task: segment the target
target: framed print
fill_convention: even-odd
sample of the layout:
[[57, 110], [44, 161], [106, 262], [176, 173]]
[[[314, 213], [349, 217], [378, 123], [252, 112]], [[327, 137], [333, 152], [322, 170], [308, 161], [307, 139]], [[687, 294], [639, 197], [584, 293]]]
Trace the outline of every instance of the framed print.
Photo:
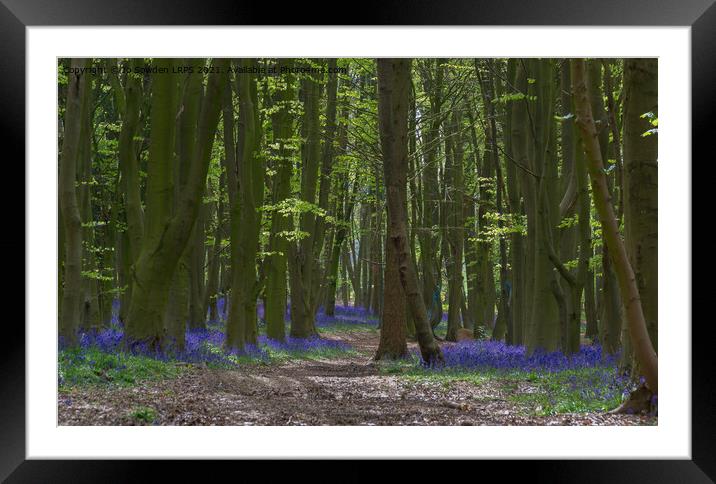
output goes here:
[[8, 159], [25, 159], [25, 327], [6, 325], [0, 471], [11, 482], [128, 480], [148, 467], [147, 459], [530, 459], [512, 472], [553, 481], [711, 481], [713, 477], [713, 387], [708, 374], [705, 325], [692, 325], [691, 170], [712, 118], [716, 8], [707, 0], [674, 5], [548, 2], [525, 5], [466, 2], [364, 5], [349, 18], [317, 27], [315, 20], [270, 6], [197, 2], [94, 4], [77, 0], [51, 3], [3, 0], [0, 13], [4, 67], [2, 79]]

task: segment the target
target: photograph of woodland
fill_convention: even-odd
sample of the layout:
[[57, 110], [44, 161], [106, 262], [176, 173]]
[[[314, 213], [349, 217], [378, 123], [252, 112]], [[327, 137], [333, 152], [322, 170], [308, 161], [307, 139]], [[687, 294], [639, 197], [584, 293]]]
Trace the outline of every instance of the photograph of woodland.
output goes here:
[[58, 425], [658, 425], [657, 406], [657, 159], [658, 125], [657, 59], [474, 58], [184, 58], [59, 58], [58, 63]]

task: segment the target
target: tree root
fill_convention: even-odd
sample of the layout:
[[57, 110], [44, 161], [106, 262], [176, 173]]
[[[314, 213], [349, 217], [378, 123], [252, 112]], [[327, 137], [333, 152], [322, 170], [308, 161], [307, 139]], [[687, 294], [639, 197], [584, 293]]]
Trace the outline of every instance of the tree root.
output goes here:
[[644, 383], [631, 393], [627, 399], [617, 408], [608, 412], [611, 414], [646, 414], [656, 416], [658, 415], [658, 402], [657, 395], [650, 390], [645, 383]]

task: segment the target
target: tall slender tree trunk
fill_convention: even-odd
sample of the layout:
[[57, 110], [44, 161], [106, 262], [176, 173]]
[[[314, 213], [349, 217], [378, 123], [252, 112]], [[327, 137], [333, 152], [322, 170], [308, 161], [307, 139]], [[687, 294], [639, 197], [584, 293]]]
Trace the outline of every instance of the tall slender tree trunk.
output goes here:
[[[576, 166], [576, 148], [573, 119], [570, 115], [573, 111], [571, 92], [571, 81], [568, 61], [564, 61], [561, 67], [560, 80], [562, 115], [561, 131], [562, 143], [562, 174], [560, 190], [563, 196], [559, 209], [559, 216], [560, 220], [577, 215], [579, 220], [583, 214], [577, 210], [582, 202], [581, 197], [586, 196], [587, 209], [589, 205], [588, 193], [583, 193], [580, 188], [583, 182], [581, 176], [587, 174], [583, 169]], [[569, 271], [570, 278], [562, 279], [567, 282], [563, 286], [565, 301], [566, 319], [561, 344], [563, 352], [570, 354], [578, 352], [580, 346], [581, 302], [585, 276], [583, 263], [585, 260], [580, 259], [575, 270]], [[578, 257], [580, 219], [576, 225], [570, 224], [560, 229], [559, 236], [559, 261], [572, 261]], [[587, 237], [586, 243], [591, 245], [591, 240]], [[587, 212], [585, 219], [588, 223], [589, 213]]]
[[[139, 257], [144, 235], [144, 212], [141, 199], [139, 165], [134, 138], [139, 130], [142, 93], [142, 85], [135, 76], [127, 76], [123, 96], [125, 108], [122, 115], [122, 125], [119, 138], [118, 146], [119, 168], [121, 176], [119, 189], [124, 193], [124, 209], [126, 220], [126, 230], [120, 233], [118, 243], [119, 253], [118, 267], [121, 271], [120, 281], [126, 286], [122, 294], [120, 310], [120, 320], [125, 321], [125, 317], [130, 305], [133, 282], [131, 275], [131, 268]], [[129, 65], [130, 69], [135, 67], [135, 61], [131, 60]]]
[[461, 321], [463, 290], [463, 276], [464, 226], [463, 211], [464, 183], [462, 138], [460, 133], [461, 113], [457, 108], [453, 111], [450, 126], [450, 132], [452, 139], [449, 145], [451, 149], [450, 166], [446, 167], [446, 181], [451, 190], [448, 194], [447, 221], [448, 228], [446, 232], [450, 258], [448, 265], [449, 282], [448, 287], [448, 328], [446, 339], [450, 341], [457, 341], [457, 330], [462, 326]]
[[[621, 333], [621, 309], [619, 299], [619, 288], [609, 254], [610, 247], [603, 243], [602, 250], [602, 289], [601, 324], [599, 330], [601, 344], [607, 353], [614, 354], [619, 350]], [[604, 107], [602, 92], [602, 65], [600, 60], [592, 59], [587, 62], [587, 81], [589, 85], [590, 102], [595, 123], [598, 127], [597, 135], [600, 147], [602, 160], [607, 160], [609, 141], [609, 123], [607, 113]], [[610, 204], [615, 191], [614, 182], [614, 176], [610, 174], [607, 178], [608, 187], [610, 191]]]
[[[310, 211], [301, 213], [299, 223], [300, 231], [308, 234], [295, 243], [289, 244], [289, 270], [291, 301], [291, 326], [290, 333], [292, 337], [305, 338], [316, 333], [312, 310], [311, 291], [313, 287], [314, 265], [314, 246], [316, 230], [316, 215]], [[302, 99], [304, 106], [304, 115], [301, 135], [305, 142], [302, 146], [301, 161], [301, 199], [315, 205], [318, 186], [318, 174], [320, 163], [320, 119], [319, 115], [320, 95], [320, 80], [312, 75], [307, 75], [301, 82]]]
[[[512, 286], [513, 309], [515, 322], [514, 329], [514, 340], [516, 344], [526, 344], [529, 322], [532, 316], [532, 293], [534, 285], [533, 271], [534, 265], [534, 233], [528, 228], [534, 224], [534, 206], [530, 203], [522, 203], [521, 198], [526, 200], [532, 195], [533, 173], [530, 169], [528, 142], [529, 138], [527, 103], [520, 100], [512, 103], [511, 138], [513, 163], [508, 164], [508, 186], [511, 209], [514, 216], [526, 216], [528, 230], [526, 236], [520, 233], [513, 233], [512, 238], [511, 250], [512, 262], [515, 276]], [[515, 75], [513, 84], [519, 93], [526, 95], [528, 85], [525, 59], [517, 59], [515, 69]]]
[[[484, 111], [487, 118], [485, 122], [486, 138], [489, 145], [489, 152], [491, 164], [495, 171], [496, 177], [495, 204], [494, 208], [498, 216], [497, 226], [500, 232], [504, 224], [502, 219], [503, 209], [503, 177], [499, 154], [497, 123], [497, 115], [495, 107], [496, 92], [494, 72], [495, 68], [491, 60], [484, 61], [487, 71], [483, 77], [477, 63], [476, 68], [478, 76], [481, 82]], [[500, 275], [500, 294], [498, 302], [498, 314], [493, 328], [492, 335], [492, 340], [500, 340], [504, 339], [508, 329], [510, 317], [509, 305], [510, 291], [510, 285], [507, 279], [507, 250], [505, 238], [500, 234], [499, 239]], [[494, 288], [494, 278], [491, 286]]]
[[[384, 174], [389, 218], [388, 239], [398, 255], [398, 270], [401, 285], [416, 326], [416, 334], [423, 359], [428, 364], [440, 363], [443, 359], [441, 351], [432, 334], [424, 303], [420, 293], [417, 276], [410, 252], [407, 225], [407, 124], [410, 84], [410, 59], [386, 59], [382, 58], [377, 60], [378, 68], [379, 100], [378, 107], [381, 145], [384, 159]], [[404, 322], [400, 326], [404, 328]]]
[[[237, 75], [237, 87], [239, 100], [238, 145], [238, 194], [231, 209], [232, 237], [232, 289], [230, 301], [226, 344], [227, 348], [242, 351], [245, 343], [256, 344], [258, 335], [257, 302], [259, 292], [257, 268], [257, 257], [262, 214], [257, 210], [263, 203], [265, 166], [258, 154], [260, 135], [258, 96], [255, 75], [245, 73]], [[248, 71], [254, 66], [256, 59], [242, 59], [239, 66]]]
[[225, 182], [225, 174], [221, 173], [217, 190], [216, 213], [216, 224], [214, 228], [213, 239], [213, 243], [209, 257], [206, 289], [203, 300], [202, 314], [208, 314], [208, 321], [213, 322], [220, 320], [217, 307], [217, 302], [219, 290], [219, 278], [222, 236], [223, 206], [223, 194], [221, 189]]
[[[419, 138], [417, 124], [418, 124], [415, 85], [411, 82], [409, 121], [408, 130], [409, 134], [408, 158], [409, 156], [408, 169], [408, 182], [410, 205], [410, 246], [413, 250], [411, 252], [414, 267], [418, 268], [418, 263], [415, 249], [416, 245], [417, 237], [422, 219], [420, 203], [422, 199], [422, 189], [417, 172], [419, 156], [417, 148], [417, 144]], [[415, 325], [406, 302], [406, 325], [408, 337], [414, 340], [415, 334]]]
[[[265, 260], [266, 285], [265, 292], [265, 317], [268, 337], [282, 342], [285, 338], [285, 318], [288, 286], [287, 279], [287, 261], [288, 241], [282, 233], [290, 229], [291, 223], [290, 217], [278, 211], [273, 211], [271, 221], [268, 255]], [[272, 204], [277, 205], [290, 197], [294, 154], [291, 148], [291, 139], [294, 134], [293, 117], [291, 113], [292, 105], [295, 101], [296, 91], [292, 76], [284, 76], [285, 84], [275, 90], [274, 111], [271, 116], [276, 162]], [[293, 63], [289, 60], [289, 66]]]
[[[205, 329], [207, 315], [204, 306], [204, 293], [206, 289], [206, 273], [205, 269], [206, 263], [206, 226], [211, 217], [211, 205], [207, 203], [202, 203], [192, 237], [190, 240], [190, 298], [189, 302], [190, 314], [189, 324], [191, 329]], [[211, 186], [207, 186], [206, 189], [207, 196], [211, 197]]]
[[222, 96], [222, 110], [224, 151], [223, 166], [226, 177], [226, 183], [228, 199], [228, 225], [227, 229], [229, 242], [229, 254], [228, 261], [222, 258], [221, 283], [220, 281], [221, 293], [224, 298], [224, 318], [228, 321], [228, 311], [232, 291], [233, 275], [232, 265], [234, 260], [234, 250], [239, 239], [238, 224], [233, 223], [231, 211], [234, 206], [239, 203], [238, 186], [237, 141], [235, 131], [232, 80], [230, 76], [226, 76]]
[[[423, 302], [427, 309], [432, 329], [439, 324], [442, 318], [441, 281], [440, 261], [438, 257], [439, 233], [433, 229], [440, 225], [439, 206], [440, 196], [438, 186], [438, 155], [440, 144], [440, 128], [442, 124], [441, 112], [444, 68], [444, 59], [437, 59], [434, 69], [434, 73], [427, 72], [423, 80], [424, 88], [429, 97], [430, 105], [425, 117], [430, 120], [426, 128], [424, 142], [424, 165], [422, 170], [423, 202], [422, 214], [423, 214], [421, 237], [419, 239], [421, 251], [422, 281], [422, 292]], [[432, 70], [432, 59], [427, 70]]]
[[558, 203], [556, 191], [558, 185], [556, 155], [553, 151], [553, 142], [554, 138], [551, 127], [553, 123], [554, 82], [552, 61], [548, 59], [534, 59], [527, 62], [528, 68], [536, 80], [532, 85], [535, 89], [529, 92], [537, 97], [534, 102], [529, 101], [527, 112], [534, 156], [531, 168], [537, 177], [528, 178], [525, 205], [528, 215], [528, 250], [532, 255], [532, 270], [534, 275], [532, 279], [532, 302], [526, 337], [528, 352], [532, 353], [537, 350], [554, 351], [558, 349], [560, 342], [560, 311], [557, 295], [561, 289], [555, 275], [552, 262], [549, 257], [549, 247], [555, 238], [553, 232], [557, 229]]
[[[59, 163], [59, 194], [64, 234], [64, 272], [62, 294], [62, 301], [59, 328], [60, 335], [68, 346], [75, 346], [77, 342], [77, 330], [79, 322], [80, 310], [82, 258], [82, 229], [75, 182], [81, 132], [82, 116], [85, 111], [83, 104], [86, 98], [85, 91], [88, 87], [89, 78], [87, 74], [70, 74], [64, 123], [64, 137]], [[73, 59], [70, 66], [79, 70], [85, 66], [86, 59]]]
[[[326, 314], [332, 317], [335, 313], [336, 287], [338, 276], [339, 260], [343, 245], [348, 232], [348, 221], [352, 218], [358, 184], [356, 178], [350, 191], [346, 180], [343, 188], [346, 192], [345, 201], [341, 213], [341, 223], [347, 224], [337, 228], [332, 247], [330, 263], [328, 274], [328, 294], [326, 300]], [[345, 293], [342, 298], [344, 306], [347, 303]]]
[[[180, 196], [188, 181], [189, 171], [196, 141], [199, 112], [203, 96], [203, 76], [198, 74], [183, 76], [177, 86], [181, 91], [181, 98], [176, 99], [177, 103], [176, 133], [174, 143], [176, 155], [173, 159], [171, 173], [173, 181], [172, 193], [164, 195], [172, 204], [171, 210], [173, 215], [180, 209], [179, 204]], [[166, 344], [172, 345], [181, 351], [184, 347], [187, 322], [193, 328], [196, 322], [191, 313], [191, 305], [192, 289], [191, 284], [192, 260], [197, 228], [195, 223], [189, 241], [183, 250], [173, 274], [169, 292], [169, 296], [164, 326], [167, 340]], [[204, 59], [192, 59], [191, 62], [197, 73], [204, 64]]]
[[[350, 292], [349, 283], [350, 279], [348, 273], [348, 269], [349, 265], [347, 260], [344, 258], [342, 258], [341, 269], [341, 283], [340, 287], [341, 293], [341, 299], [342, 305], [346, 306], [350, 305]], [[348, 252], [344, 249], [343, 249], [343, 255]]]
[[363, 307], [368, 309], [368, 298], [366, 297], [367, 287], [367, 280], [366, 259], [368, 256], [368, 247], [370, 243], [370, 239], [368, 235], [369, 205], [365, 203], [361, 203], [361, 208], [358, 223], [358, 250], [356, 255], [353, 245], [351, 246], [354, 263], [354, 289], [356, 293], [356, 305]]
[[[133, 276], [135, 280], [125, 336], [129, 343], [144, 341], [157, 348], [163, 338], [163, 323], [172, 277], [178, 261], [189, 239], [197, 217], [205, 185], [213, 143], [220, 113], [221, 90], [224, 82], [223, 75], [217, 74], [209, 76], [206, 96], [202, 103], [197, 131], [197, 139], [185, 188], [182, 192], [175, 215], [168, 222], [160, 223], [164, 217], [164, 206], [170, 192], [165, 182], [172, 179], [167, 174], [168, 163], [173, 157], [173, 135], [177, 105], [175, 99], [176, 86], [172, 75], [157, 74], [153, 88], [152, 111], [152, 142], [150, 148], [147, 195], [147, 227], [140, 254], [136, 263]], [[223, 73], [227, 70], [227, 59], [216, 59], [213, 64]], [[172, 61], [168, 59], [156, 59], [158, 64], [171, 70]]]
[[599, 214], [604, 240], [611, 249], [609, 254], [613, 261], [614, 267], [621, 291], [622, 301], [627, 315], [634, 352], [640, 367], [644, 374], [649, 389], [654, 393], [658, 393], [658, 360], [650, 339], [642, 307], [638, 285], [628, 257], [625, 245], [621, 238], [608, 187], [597, 133], [590, 103], [590, 96], [585, 79], [585, 64], [583, 59], [572, 59], [571, 67], [574, 101], [577, 113], [577, 124], [584, 142], [595, 205]]
[[[337, 58], [330, 58], [326, 63], [329, 74], [326, 84], [326, 107], [325, 116], [326, 120], [323, 136], [324, 141], [321, 156], [320, 181], [318, 201], [318, 208], [328, 215], [329, 203], [329, 195], [331, 191], [333, 163], [335, 156], [335, 148], [337, 129], [337, 100], [338, 76], [335, 72], [337, 65]], [[309, 296], [310, 306], [310, 317], [312, 324], [318, 310], [319, 304], [323, 301], [322, 292], [324, 277], [327, 272], [327, 261], [330, 257], [322, 257], [324, 250], [328, 225], [325, 216], [315, 219], [315, 234], [313, 238], [313, 274], [311, 280]], [[329, 250], [332, 243], [329, 237]]]
[[82, 220], [82, 236], [83, 246], [82, 263], [83, 269], [80, 320], [80, 327], [89, 330], [96, 330], [100, 329], [99, 296], [98, 280], [94, 275], [100, 272], [95, 251], [97, 240], [95, 232], [93, 209], [92, 156], [92, 145], [93, 101], [95, 97], [92, 89], [88, 87], [85, 91], [83, 104], [85, 111], [82, 116], [81, 136], [78, 157], [77, 178], [80, 215]]
[[644, 135], [653, 128], [648, 113], [652, 113], [654, 118], [658, 118], [658, 59], [629, 59], [625, 61], [624, 100], [624, 225], [626, 249], [636, 280], [648, 333], [652, 345], [658, 352], [658, 157], [658, 139], [656, 134]]

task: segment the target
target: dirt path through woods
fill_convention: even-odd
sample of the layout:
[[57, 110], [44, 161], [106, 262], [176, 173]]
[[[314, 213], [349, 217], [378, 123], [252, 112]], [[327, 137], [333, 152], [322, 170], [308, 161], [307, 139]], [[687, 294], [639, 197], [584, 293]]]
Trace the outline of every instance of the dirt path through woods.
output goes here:
[[[60, 393], [58, 401], [59, 425], [132, 425], [145, 424], [166, 425], [647, 425], [657, 423], [654, 417], [598, 413], [571, 414], [543, 417], [530, 415], [530, 410], [509, 401], [509, 395], [536, 390], [527, 382], [508, 385], [499, 379], [490, 379], [480, 385], [463, 381], [445, 382], [408, 378], [383, 372], [372, 359], [378, 340], [377, 331], [365, 332], [336, 332], [325, 337], [346, 341], [357, 350], [357, 354], [325, 360], [293, 360], [278, 364], [246, 366], [238, 369], [220, 370], [193, 366], [175, 379], [143, 382], [131, 387], [83, 387]], [[136, 409], [151, 408], [153, 421], [136, 418]]]

